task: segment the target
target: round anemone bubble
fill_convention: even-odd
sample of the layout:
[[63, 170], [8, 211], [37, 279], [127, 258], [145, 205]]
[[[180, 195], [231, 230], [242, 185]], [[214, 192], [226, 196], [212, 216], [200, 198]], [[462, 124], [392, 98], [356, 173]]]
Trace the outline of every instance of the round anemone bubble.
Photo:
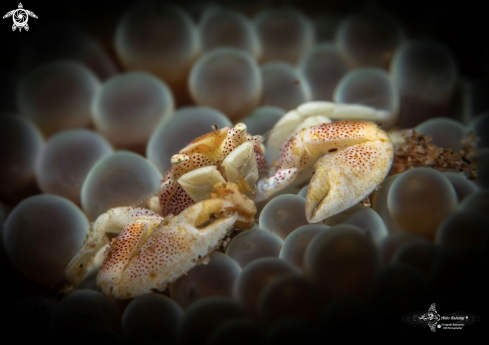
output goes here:
[[170, 292], [171, 298], [183, 308], [187, 308], [196, 301], [204, 298], [213, 296], [232, 297], [234, 283], [241, 271], [240, 267], [231, 257], [219, 252], [211, 252], [209, 263], [196, 266], [184, 275], [179, 278], [170, 285]]
[[244, 50], [251, 54], [253, 57], [258, 58], [261, 54], [261, 47], [255, 30], [250, 21], [242, 14], [234, 10], [214, 7], [204, 12], [199, 21], [199, 32], [201, 48], [202, 52], [205, 53], [217, 48], [224, 47], [231, 47]]
[[50, 322], [50, 328], [53, 333], [60, 337], [65, 337], [72, 336], [94, 327], [101, 327], [110, 329], [117, 332], [120, 332], [121, 313], [114, 301], [105, 297], [99, 292], [91, 290], [76, 290], [67, 296], [55, 306]]
[[482, 189], [489, 189], [489, 148], [485, 148], [478, 150], [478, 155], [471, 159], [477, 164], [477, 179], [474, 180], [474, 183]]
[[486, 134], [489, 133], [489, 113], [485, 113], [476, 117], [469, 122], [468, 127], [468, 131], [474, 131], [474, 133], [478, 138], [476, 145], [478, 149], [489, 148], [489, 136]]
[[352, 16], [343, 21], [336, 31], [336, 43], [342, 53], [354, 67], [364, 66], [381, 67], [387, 69], [391, 60], [393, 53], [405, 40], [405, 36], [402, 30], [396, 21], [392, 18], [384, 14], [379, 13], [361, 14]]
[[325, 101], [332, 101], [334, 90], [337, 84], [345, 74], [350, 70], [344, 58], [339, 53], [336, 47], [331, 43], [324, 43], [316, 46], [307, 52], [302, 58], [299, 64], [299, 70], [304, 76], [310, 87], [312, 95], [312, 100]]
[[337, 225], [317, 236], [308, 246], [305, 253], [304, 260], [307, 275], [318, 289], [323, 293], [326, 298], [345, 296], [364, 296], [373, 276], [377, 272], [380, 262], [376, 248], [373, 242], [365, 234], [361, 229], [355, 226], [347, 224], [343, 225]]
[[35, 33], [33, 37], [26, 43], [22, 45], [19, 58], [19, 67], [24, 73], [45, 64], [58, 60], [71, 60], [81, 63], [95, 73], [100, 80], [104, 80], [116, 74], [117, 70], [114, 63], [107, 54], [95, 40], [83, 31], [69, 23], [59, 23], [49, 26]]
[[239, 319], [243, 319], [247, 316], [236, 302], [230, 298], [220, 297], [209, 297], [196, 302], [186, 310], [180, 323], [178, 329], [178, 337], [181, 344], [188, 344], [205, 343], [208, 338], [224, 323]]
[[253, 229], [246, 231], [244, 231], [233, 238], [226, 248], [226, 255], [230, 256], [234, 261], [238, 263], [241, 268], [243, 268], [253, 261], [260, 258], [267, 257], [278, 257], [284, 242], [281, 238], [267, 231], [259, 229]]
[[72, 201], [77, 204], [80, 204], [80, 191], [83, 183], [88, 173], [95, 163], [112, 152], [111, 146], [102, 136], [95, 132], [88, 130], [81, 129], [77, 130], [68, 130], [57, 133], [48, 140], [42, 149], [36, 164], [36, 179], [39, 186], [43, 192], [62, 196]]
[[199, 59], [193, 66], [189, 76], [188, 85], [191, 95], [196, 104], [205, 106], [209, 106], [219, 110], [232, 119], [236, 119], [241, 118], [252, 111], [259, 103], [262, 93], [262, 79], [259, 68], [257, 64], [251, 55], [241, 50], [233, 48], [220, 48], [202, 55]]
[[3, 231], [3, 240], [6, 253], [13, 265], [25, 276], [39, 284], [49, 287], [58, 282], [70, 260], [74, 257], [88, 233], [89, 223], [82, 211], [72, 202], [62, 197], [44, 194], [33, 196], [23, 200], [12, 210], [7, 219]]
[[394, 86], [388, 73], [384, 70], [380, 68], [359, 68], [351, 71], [344, 75], [337, 85], [334, 92], [333, 101], [337, 103], [352, 104], [361, 104], [388, 111], [393, 115], [397, 115], [399, 108], [399, 94], [397, 90]]
[[285, 110], [277, 107], [271, 106], [261, 106], [253, 111], [250, 115], [243, 119], [242, 121], [247, 127], [247, 132], [253, 135], [262, 135], [266, 133], [271, 130], [278, 121], [286, 112]]
[[268, 345], [275, 344], [316, 344], [324, 342], [324, 338], [320, 338], [316, 327], [310, 322], [301, 317], [293, 316], [280, 318], [266, 329], [263, 338], [263, 343]]
[[480, 212], [485, 214], [489, 214], [489, 190], [482, 190], [468, 196], [460, 205], [459, 209], [460, 211], [464, 210], [471, 211], [471, 210]]
[[47, 137], [61, 130], [86, 127], [91, 123], [91, 103], [100, 86], [98, 79], [88, 68], [76, 62], [56, 61], [39, 67], [27, 73], [21, 81], [17, 98], [17, 102], [21, 115], [35, 122]]
[[305, 214], [305, 210], [306, 200], [298, 195], [284, 194], [276, 197], [269, 201], [262, 211], [259, 218], [259, 225], [261, 229], [266, 230], [278, 236], [284, 240], [294, 230], [301, 226], [309, 224]]
[[212, 126], [216, 125], [218, 129], [227, 126], [233, 126], [228, 118], [220, 112], [214, 109], [206, 107], [184, 107], [174, 112], [171, 117], [163, 121], [154, 131], [149, 140], [146, 150], [146, 157], [157, 166], [160, 171], [164, 173], [172, 167], [171, 162], [171, 157], [185, 147], [192, 141], [197, 138], [212, 131]]
[[391, 233], [384, 237], [379, 246], [379, 250], [381, 258], [382, 265], [387, 265], [391, 263], [393, 258], [396, 254], [399, 249], [404, 245], [413, 241], [424, 240], [426, 241], [426, 239], [408, 232], [398, 232], [394, 233]]
[[489, 231], [487, 225], [489, 222], [489, 216], [476, 211], [462, 210], [446, 218], [437, 230], [435, 242], [441, 246], [446, 246], [444, 247], [465, 245], [477, 249], [483, 249], [489, 238]]
[[412, 41], [400, 47], [393, 56], [390, 68], [393, 83], [399, 91], [401, 99], [401, 105], [399, 123], [401, 127], [406, 128], [413, 127], [427, 119], [439, 116], [444, 116], [447, 112], [448, 102], [454, 91], [458, 77], [456, 62], [452, 54], [440, 43], [433, 41]]
[[460, 122], [449, 118], [441, 117], [437, 117], [425, 121], [417, 125], [414, 129], [416, 132], [431, 136], [432, 138], [432, 143], [437, 146], [447, 149], [451, 149], [455, 151], [458, 151], [462, 149], [462, 140], [467, 131], [466, 126]]
[[41, 133], [37, 127], [29, 121], [14, 115], [0, 117], [0, 164], [2, 168], [0, 171], [0, 198], [5, 201], [15, 203], [34, 193], [35, 183], [35, 163], [43, 144], [43, 138]]
[[131, 301], [124, 311], [122, 318], [121, 326], [124, 337], [130, 344], [134, 344], [144, 342], [150, 343], [151, 342], [169, 344], [175, 343], [176, 339], [176, 329], [182, 317], [183, 313], [182, 309], [178, 305], [178, 304], [168, 297], [160, 294], [149, 294], [138, 297]]
[[300, 189], [300, 190], [298, 194], [300, 196], [304, 198], [308, 197], [307, 196], [307, 194], [309, 187], [309, 185], [307, 185]]
[[392, 258], [391, 263], [403, 263], [417, 269], [424, 274], [427, 279], [431, 278], [433, 271], [433, 266], [439, 249], [436, 245], [425, 239], [418, 238], [404, 244], [398, 248]]
[[371, 208], [367, 207], [362, 204], [358, 204], [340, 213], [328, 218], [324, 222], [324, 224], [331, 226], [339, 224], [349, 224], [357, 226], [365, 232], [372, 240], [377, 245], [379, 245], [383, 238], [388, 235], [388, 230], [379, 214]]
[[307, 82], [303, 76], [291, 65], [285, 62], [269, 62], [261, 67], [261, 73], [263, 81], [263, 94], [261, 104], [279, 107], [288, 110], [294, 109], [298, 106], [311, 100], [312, 96], [311, 91]]
[[180, 92], [185, 89], [186, 79], [191, 66], [197, 56], [199, 48], [199, 42], [196, 27], [189, 15], [177, 7], [153, 1], [147, 1], [129, 9], [119, 22], [115, 34], [115, 48], [118, 56], [126, 69], [131, 70], [147, 71], [159, 77], [169, 84], [177, 98]]
[[283, 275], [300, 272], [296, 267], [287, 261], [276, 258], [262, 258], [252, 262], [243, 269], [236, 282], [234, 288], [234, 297], [245, 310], [247, 314], [252, 320], [257, 321], [260, 319], [259, 306], [260, 295], [266, 285], [275, 278]]
[[388, 194], [393, 182], [401, 175], [397, 174], [388, 177], [379, 185], [373, 196], [372, 201], [372, 209], [379, 214], [383, 221], [389, 232], [389, 233], [393, 233], [400, 232], [401, 230], [390, 214], [387, 205], [387, 198]]
[[150, 136], [154, 129], [164, 119], [170, 116], [174, 109], [174, 102], [172, 93], [165, 83], [150, 74], [142, 72], [131, 72], [115, 76], [104, 83], [94, 99], [92, 107], [94, 124], [96, 129], [117, 147], [125, 148], [142, 147], [143, 152]]
[[331, 43], [335, 41], [335, 37], [339, 26], [344, 19], [342, 16], [331, 14], [327, 15], [323, 15], [316, 17], [313, 21], [313, 25], [315, 30], [316, 42], [318, 43], [329, 42]]
[[400, 228], [404, 231], [410, 232], [427, 238], [433, 240], [437, 228], [445, 218], [457, 210], [457, 197], [454, 189], [446, 177], [441, 173], [433, 169], [427, 168], [413, 168], [401, 174], [392, 184], [388, 193], [387, 200], [388, 209], [390, 214]]
[[481, 189], [473, 181], [466, 179], [465, 174], [461, 174], [450, 172], [444, 172], [443, 175], [449, 180], [453, 187], [457, 195], [457, 197], [459, 204], [463, 200], [470, 195], [479, 191]]
[[321, 309], [321, 297], [319, 293], [309, 281], [303, 276], [296, 274], [288, 274], [290, 275], [281, 276], [274, 279], [263, 289], [259, 303], [259, 308], [263, 323], [270, 324], [281, 318], [293, 316], [301, 317], [309, 321], [315, 321]]
[[261, 63], [278, 60], [282, 60], [295, 64], [306, 50], [307, 51], [315, 42], [315, 35], [313, 26], [307, 17], [297, 10], [289, 8], [269, 8], [261, 11], [253, 18], [253, 23], [261, 43], [262, 49]]
[[327, 225], [319, 224], [313, 224], [309, 225], [301, 226], [289, 234], [286, 239], [280, 252], [280, 258], [288, 261], [296, 266], [303, 271], [305, 271], [304, 260], [304, 255], [309, 244], [313, 239], [317, 235], [327, 231], [331, 228]]
[[[92, 168], [88, 174], [83, 184], [81, 191], [81, 205], [90, 220], [94, 221], [98, 216], [115, 207], [132, 205], [139, 200], [147, 195], [156, 191], [159, 187], [162, 175], [154, 165], [143, 157], [134, 153], [123, 151], [119, 151], [111, 154], [98, 161]], [[139, 206], [145, 207], [146, 206], [142, 201]]]

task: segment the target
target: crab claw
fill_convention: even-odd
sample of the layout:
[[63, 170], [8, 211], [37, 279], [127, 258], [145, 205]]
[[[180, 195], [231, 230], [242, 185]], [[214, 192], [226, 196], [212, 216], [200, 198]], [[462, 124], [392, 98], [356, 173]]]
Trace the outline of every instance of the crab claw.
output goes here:
[[147, 223], [144, 217], [133, 220], [119, 236], [113, 240], [97, 278], [97, 282], [104, 295], [119, 299], [131, 298], [158, 290], [164, 290], [168, 284], [185, 274], [196, 265], [205, 260], [208, 255], [219, 245], [221, 241], [235, 226], [245, 230], [253, 227], [256, 210], [254, 202], [240, 193], [238, 187], [231, 183], [220, 183], [215, 185], [215, 192], [210, 194], [211, 198], [197, 203], [189, 207], [176, 216], [169, 216], [156, 226], [152, 227]]
[[377, 127], [374, 123], [361, 121], [350, 127], [350, 135], [357, 131], [362, 132], [360, 137], [363, 142], [357, 143], [351, 142], [349, 146], [333, 150], [317, 161], [315, 165], [315, 172], [311, 180], [306, 198], [306, 215], [309, 223], [317, 223], [352, 206], [361, 201], [372, 192], [384, 179], [391, 167], [393, 158], [393, 147], [392, 142], [388, 134]]

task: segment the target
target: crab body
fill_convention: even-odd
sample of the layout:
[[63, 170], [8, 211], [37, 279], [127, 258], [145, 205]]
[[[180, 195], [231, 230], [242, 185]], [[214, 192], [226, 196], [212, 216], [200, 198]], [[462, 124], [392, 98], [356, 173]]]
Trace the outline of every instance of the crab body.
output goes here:
[[366, 120], [348, 120], [333, 122], [323, 115], [380, 119], [384, 114], [371, 108], [358, 106], [337, 106], [329, 102], [311, 102], [288, 113], [277, 124], [270, 138], [272, 149], [281, 141], [278, 157], [273, 167], [268, 170], [261, 137], [248, 134], [244, 124], [219, 129], [195, 139], [171, 158], [172, 167], [164, 176], [157, 197], [151, 199], [149, 204], [153, 211], [142, 208], [122, 207], [110, 210], [98, 218], [93, 224], [85, 244], [69, 265], [65, 273], [68, 280], [75, 284], [87, 269], [90, 259], [105, 244], [109, 244], [97, 280], [104, 294], [117, 298], [129, 298], [161, 289], [204, 260], [208, 255], [232, 229], [248, 230], [253, 226], [256, 209], [254, 201], [264, 200], [301, 177], [309, 179], [314, 168], [306, 199], [306, 215], [309, 223], [319, 222], [360, 202], [380, 184], [389, 171], [393, 158], [393, 146], [390, 137], [374, 123]]

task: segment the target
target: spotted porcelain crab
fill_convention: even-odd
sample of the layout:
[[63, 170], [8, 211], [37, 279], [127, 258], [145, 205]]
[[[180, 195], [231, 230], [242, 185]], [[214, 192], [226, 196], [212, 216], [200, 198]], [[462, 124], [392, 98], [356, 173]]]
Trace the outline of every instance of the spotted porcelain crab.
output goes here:
[[91, 227], [86, 243], [68, 266], [65, 274], [68, 280], [75, 284], [93, 263], [93, 255], [108, 242], [108, 247], [96, 281], [105, 295], [117, 298], [129, 298], [156, 290], [160, 290], [203, 260], [233, 228], [247, 230], [253, 226], [256, 209], [252, 200], [263, 200], [294, 182], [299, 175], [305, 176], [308, 169], [315, 168], [306, 199], [306, 214], [309, 222], [315, 223], [350, 207], [361, 201], [383, 181], [392, 163], [393, 149], [390, 137], [374, 123], [366, 120], [347, 120], [332, 122], [329, 117], [344, 117], [381, 119], [384, 114], [371, 108], [360, 106], [342, 106], [327, 102], [310, 102], [285, 115], [270, 138], [271, 146], [282, 141], [278, 159], [268, 173], [261, 137], [248, 134], [244, 124], [218, 129], [194, 140], [171, 159], [172, 167], [163, 178], [158, 197], [152, 198], [149, 203], [152, 210], [130, 207], [117, 207], [98, 217]]

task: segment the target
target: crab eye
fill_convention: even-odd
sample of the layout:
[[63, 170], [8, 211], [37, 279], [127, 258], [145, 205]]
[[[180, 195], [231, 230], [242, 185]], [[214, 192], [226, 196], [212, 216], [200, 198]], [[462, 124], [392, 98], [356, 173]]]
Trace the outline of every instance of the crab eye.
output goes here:
[[243, 123], [239, 123], [234, 127], [235, 129], [240, 135], [246, 133], [247, 129], [247, 126]]
[[171, 164], [175, 166], [178, 166], [185, 162], [189, 160], [188, 156], [184, 154], [176, 154], [171, 157]]

